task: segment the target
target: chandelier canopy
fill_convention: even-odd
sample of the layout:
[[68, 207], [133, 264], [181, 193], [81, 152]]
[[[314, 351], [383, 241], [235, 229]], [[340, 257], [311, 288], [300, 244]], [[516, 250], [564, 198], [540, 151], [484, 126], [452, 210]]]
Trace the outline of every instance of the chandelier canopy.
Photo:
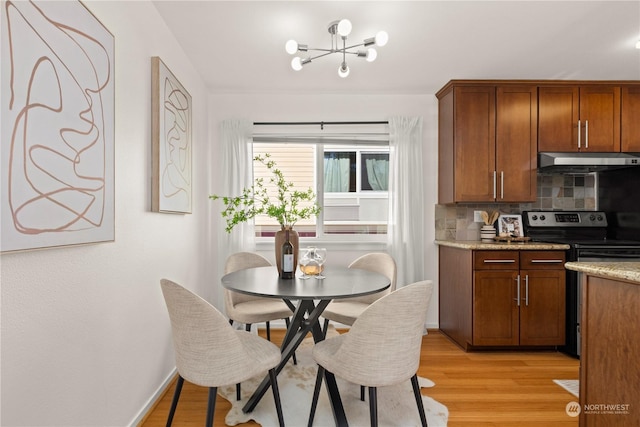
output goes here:
[[[314, 56], [309, 55], [305, 57], [298, 56], [294, 57], [291, 63], [292, 68], [297, 71], [301, 70], [303, 66], [316, 59], [335, 53], [342, 54], [342, 61], [338, 69], [339, 76], [343, 78], [349, 75], [350, 70], [346, 62], [346, 55], [348, 54], [363, 58], [370, 62], [374, 61], [377, 56], [377, 51], [371, 46], [374, 45], [382, 47], [388, 42], [388, 34], [384, 31], [380, 31], [373, 37], [366, 39], [361, 43], [349, 46], [347, 46], [347, 37], [350, 33], [352, 29], [352, 23], [347, 19], [343, 19], [331, 22], [328, 26], [328, 31], [331, 36], [331, 47], [323, 49], [321, 48], [311, 48], [304, 44], [300, 44], [293, 40], [287, 41], [285, 48], [287, 52], [292, 55], [298, 52], [308, 52], [310, 51], [321, 52]], [[362, 47], [366, 49], [356, 49]], [[339, 47], [341, 41], [342, 47]]]

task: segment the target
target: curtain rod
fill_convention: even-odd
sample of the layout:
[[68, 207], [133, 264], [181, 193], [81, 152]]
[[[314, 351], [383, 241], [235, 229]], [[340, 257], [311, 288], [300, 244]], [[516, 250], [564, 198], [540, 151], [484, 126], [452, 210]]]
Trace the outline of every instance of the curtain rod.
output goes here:
[[324, 125], [381, 125], [388, 125], [389, 121], [333, 121], [329, 122], [321, 121], [319, 122], [254, 122], [253, 125], [258, 126], [266, 125], [264, 126], [275, 125], [319, 125], [322, 131], [324, 129]]

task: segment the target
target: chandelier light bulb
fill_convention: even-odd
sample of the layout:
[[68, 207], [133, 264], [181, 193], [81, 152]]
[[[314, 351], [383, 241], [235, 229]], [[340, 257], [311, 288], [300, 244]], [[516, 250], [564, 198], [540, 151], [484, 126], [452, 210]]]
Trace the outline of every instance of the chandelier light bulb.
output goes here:
[[302, 65], [301, 58], [299, 57], [294, 57], [291, 63], [292, 68], [296, 71], [300, 71], [302, 69]]
[[388, 35], [385, 31], [380, 31], [376, 34], [375, 39], [375, 43], [376, 45], [381, 47], [386, 45], [388, 41], [389, 36]]
[[294, 40], [288, 40], [286, 43], [285, 48], [287, 53], [290, 54], [295, 54], [298, 50], [298, 43]]
[[367, 48], [366, 59], [369, 62], [374, 62], [377, 57], [377, 52], [375, 49], [371, 48], [369, 48], [368, 50]]
[[345, 78], [349, 75], [350, 71], [349, 67], [343, 62], [339, 68], [338, 71], [338, 73], [341, 78]]
[[352, 23], [347, 19], [343, 19], [339, 21], [337, 28], [338, 34], [343, 37], [344, 37], [348, 36], [351, 32], [352, 28]]

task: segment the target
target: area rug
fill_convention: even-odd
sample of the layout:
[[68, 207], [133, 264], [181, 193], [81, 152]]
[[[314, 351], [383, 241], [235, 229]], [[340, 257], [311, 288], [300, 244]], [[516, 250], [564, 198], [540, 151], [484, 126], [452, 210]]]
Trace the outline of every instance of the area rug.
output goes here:
[[[296, 352], [297, 366], [290, 360], [278, 376], [278, 382], [285, 424], [296, 427], [307, 425], [317, 370], [316, 365], [311, 356], [313, 341], [305, 339]], [[420, 426], [419, 415], [410, 381], [395, 386], [378, 388], [378, 417], [380, 426]], [[259, 383], [265, 377], [256, 377], [242, 383], [242, 400], [235, 401], [235, 386], [219, 387], [219, 394], [232, 403], [232, 408], [226, 416], [225, 421], [227, 425], [235, 425], [252, 420], [265, 427], [278, 425], [272, 393], [270, 388], [253, 411], [247, 414], [242, 412], [242, 408]], [[353, 426], [368, 426], [370, 422], [368, 396], [364, 402], [360, 400], [360, 386], [337, 378], [338, 386], [349, 424]], [[447, 407], [427, 396], [422, 397], [429, 427], [442, 427], [447, 425], [448, 415]], [[335, 424], [326, 390], [323, 383], [313, 426], [334, 426]], [[434, 387], [435, 383], [425, 378], [419, 378], [419, 383], [422, 388]]]
[[579, 397], [579, 380], [553, 380], [554, 382], [555, 383], [573, 395], [577, 398]]

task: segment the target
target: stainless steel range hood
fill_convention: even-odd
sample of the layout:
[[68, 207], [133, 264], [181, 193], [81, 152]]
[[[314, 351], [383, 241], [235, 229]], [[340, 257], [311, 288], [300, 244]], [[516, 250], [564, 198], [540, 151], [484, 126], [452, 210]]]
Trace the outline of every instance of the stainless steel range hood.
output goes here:
[[636, 154], [620, 153], [570, 153], [548, 152], [543, 152], [538, 154], [538, 171], [542, 173], [587, 173], [629, 167], [640, 166], [640, 155]]

